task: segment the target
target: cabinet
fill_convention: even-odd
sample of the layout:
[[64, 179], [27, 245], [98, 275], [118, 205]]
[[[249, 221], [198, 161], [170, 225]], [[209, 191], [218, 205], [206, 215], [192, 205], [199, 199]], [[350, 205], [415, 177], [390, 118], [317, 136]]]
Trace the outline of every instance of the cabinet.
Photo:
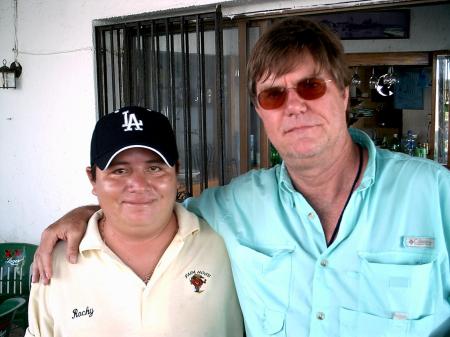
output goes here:
[[[383, 92], [384, 87], [379, 86], [380, 78], [389, 72], [393, 68], [383, 65], [381, 66], [360, 66], [352, 67], [353, 75], [350, 87], [350, 98], [348, 114], [349, 118], [348, 122], [351, 127], [362, 129], [374, 140], [377, 145], [381, 145], [387, 141], [393, 139], [395, 135], [401, 135], [403, 130], [403, 122], [402, 124], [403, 111], [396, 106], [395, 97], [392, 91]], [[394, 76], [399, 77], [398, 73], [393, 73]], [[357, 84], [355, 84], [355, 78], [358, 78]], [[380, 92], [377, 91], [377, 85], [380, 90]]]
[[[382, 145], [383, 140], [390, 139], [396, 134], [403, 136], [411, 129], [417, 136], [417, 141], [428, 147], [428, 158], [435, 160], [447, 166], [449, 162], [448, 150], [449, 126], [448, 108], [450, 81], [450, 53], [439, 52], [434, 53], [422, 52], [420, 53], [380, 53], [348, 54], [347, 58], [351, 67], [361, 77], [361, 84], [358, 88], [351, 87], [350, 114], [349, 125], [366, 130], [378, 144]], [[374, 89], [369, 87], [371, 76], [375, 73], [376, 78], [389, 72], [391, 66], [399, 82], [391, 96], [381, 96]]]

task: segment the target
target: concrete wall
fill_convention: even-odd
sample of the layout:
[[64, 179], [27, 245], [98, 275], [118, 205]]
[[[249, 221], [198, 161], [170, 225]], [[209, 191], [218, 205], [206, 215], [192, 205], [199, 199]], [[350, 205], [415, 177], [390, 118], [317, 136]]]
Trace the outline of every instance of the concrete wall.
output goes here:
[[[89, 142], [92, 129], [96, 119], [92, 20], [184, 7], [206, 5], [216, 3], [208, 0], [177, 1], [173, 0], [158, 1], [146, 0], [125, 1], [121, 0], [18, 0], [18, 24], [19, 60], [24, 69], [17, 90], [0, 90], [0, 208], [0, 241], [20, 241], [37, 243], [44, 228], [68, 210], [78, 205], [96, 202], [95, 198], [90, 194], [90, 186], [84, 172], [89, 160]], [[450, 49], [450, 5], [414, 10], [411, 16], [411, 40], [345, 41], [345, 47], [349, 52], [368, 51], [407, 51]], [[223, 1], [223, 10], [226, 15], [232, 15], [246, 11], [275, 8], [299, 8], [334, 3], [350, 3], [346, 1], [300, 1]], [[11, 50], [14, 44], [13, 15], [13, 0], [0, 0], [0, 61], [5, 57], [10, 65], [14, 56]]]

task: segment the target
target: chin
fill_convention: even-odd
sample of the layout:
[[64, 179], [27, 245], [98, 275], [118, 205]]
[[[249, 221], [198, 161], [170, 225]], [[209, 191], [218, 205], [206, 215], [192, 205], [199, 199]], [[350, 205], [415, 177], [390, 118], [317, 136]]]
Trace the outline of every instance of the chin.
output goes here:
[[317, 139], [305, 138], [304, 139], [298, 140], [289, 144], [286, 148], [288, 149], [288, 154], [300, 156], [309, 156], [314, 154], [317, 153], [320, 146], [317, 142]]
[[123, 218], [126, 219], [131, 222], [143, 222], [147, 221], [147, 222], [154, 216], [155, 212], [154, 210], [147, 208], [143, 208], [145, 209], [134, 209], [123, 213]]
[[288, 151], [283, 154], [282, 153], [282, 158], [288, 161], [291, 159], [297, 160], [313, 158], [321, 153], [320, 148], [316, 146], [306, 146], [306, 144], [302, 144], [301, 146], [293, 147], [291, 147]]
[[148, 226], [151, 222], [152, 221], [152, 217], [150, 216], [146, 216], [148, 217], [129, 217], [125, 218], [127, 223], [132, 226], [135, 227], [144, 227]]

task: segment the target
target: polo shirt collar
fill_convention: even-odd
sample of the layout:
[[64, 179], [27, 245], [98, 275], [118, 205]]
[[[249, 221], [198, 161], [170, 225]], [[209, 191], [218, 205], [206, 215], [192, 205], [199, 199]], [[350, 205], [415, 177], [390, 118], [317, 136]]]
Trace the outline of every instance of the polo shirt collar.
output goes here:
[[193, 213], [185, 209], [185, 207], [178, 203], [175, 203], [174, 211], [177, 217], [179, 229], [176, 235], [180, 237], [183, 241], [195, 233], [195, 232], [200, 231], [200, 225], [199, 218]]
[[[93, 214], [89, 220], [86, 232], [80, 244], [79, 249], [80, 253], [90, 250], [99, 250], [104, 249], [105, 245], [98, 230], [98, 222], [103, 216], [103, 211], [99, 210]], [[196, 232], [200, 230], [199, 218], [192, 213], [188, 211], [180, 204], [176, 203], [174, 209], [175, 214], [176, 214], [179, 227], [175, 237], [183, 241]]]
[[105, 245], [103, 241], [99, 232], [98, 226], [98, 222], [103, 216], [103, 211], [100, 209], [92, 215], [88, 222], [86, 232], [81, 242], [79, 247], [80, 253], [90, 250], [101, 250]]

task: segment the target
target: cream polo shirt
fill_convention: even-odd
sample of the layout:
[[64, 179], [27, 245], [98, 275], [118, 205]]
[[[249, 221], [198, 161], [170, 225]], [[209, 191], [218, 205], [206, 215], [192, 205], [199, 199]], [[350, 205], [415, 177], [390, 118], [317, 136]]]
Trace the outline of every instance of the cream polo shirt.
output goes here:
[[175, 208], [179, 227], [177, 234], [161, 258], [150, 281], [147, 285], [104, 244], [98, 231], [97, 222], [101, 217], [101, 211], [94, 214], [89, 222], [86, 234], [80, 245], [80, 253], [77, 265], [68, 263], [65, 256], [66, 243], [58, 243], [53, 256], [53, 276], [50, 285], [32, 284], [29, 308], [29, 326], [25, 336], [59, 337], [114, 336], [148, 336], [239, 337], [243, 336], [243, 326], [241, 313], [232, 278], [229, 259], [222, 239], [203, 221], [177, 204]]

